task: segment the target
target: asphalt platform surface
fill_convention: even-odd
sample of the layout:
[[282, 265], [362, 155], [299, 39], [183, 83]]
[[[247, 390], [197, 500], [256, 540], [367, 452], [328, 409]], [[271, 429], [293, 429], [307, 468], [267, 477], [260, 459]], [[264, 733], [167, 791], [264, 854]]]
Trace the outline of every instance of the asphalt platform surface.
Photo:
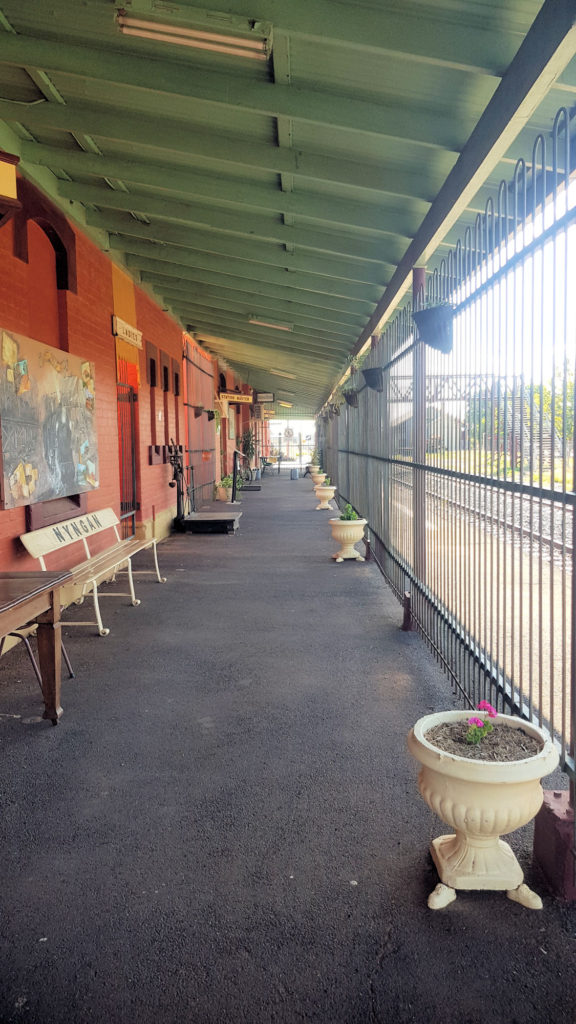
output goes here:
[[[40, 694], [25, 654], [19, 648], [2, 658], [0, 668], [0, 739], [1, 749], [0, 1024], [263, 1024], [269, 1022], [464, 1024], [573, 1024], [576, 1019], [576, 910], [553, 898], [531, 867], [531, 828], [510, 837], [529, 881], [544, 897], [544, 911], [529, 911], [498, 893], [462, 893], [447, 910], [430, 912], [425, 899], [438, 881], [427, 852], [430, 839], [446, 830], [417, 794], [417, 767], [406, 751], [405, 737], [414, 720], [429, 712], [458, 705], [446, 680], [417, 634], [401, 632], [401, 609], [373, 563], [333, 562], [328, 513], [316, 511], [311, 481], [266, 476], [260, 493], [244, 494], [237, 535], [174, 535], [158, 548], [167, 583], [161, 586], [150, 576], [137, 580], [140, 608], [120, 598], [103, 603], [110, 636], [101, 639], [86, 628], [63, 630], [77, 678], [63, 682], [64, 715], [57, 729], [40, 720]], [[76, 606], [65, 617], [86, 617]]]

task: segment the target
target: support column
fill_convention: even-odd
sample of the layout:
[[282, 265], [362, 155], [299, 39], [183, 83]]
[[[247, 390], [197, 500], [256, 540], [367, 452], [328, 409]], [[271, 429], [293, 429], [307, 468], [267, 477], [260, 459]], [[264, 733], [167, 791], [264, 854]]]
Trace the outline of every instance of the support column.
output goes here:
[[[426, 470], [418, 466], [425, 466], [426, 456], [426, 351], [424, 343], [417, 343], [414, 349], [413, 358], [413, 436], [412, 440], [413, 466], [413, 567], [416, 578], [426, 585]], [[426, 268], [413, 268], [413, 309], [422, 303], [426, 277]], [[418, 594], [413, 594], [412, 609], [416, 613], [417, 621], [422, 621], [422, 609]]]

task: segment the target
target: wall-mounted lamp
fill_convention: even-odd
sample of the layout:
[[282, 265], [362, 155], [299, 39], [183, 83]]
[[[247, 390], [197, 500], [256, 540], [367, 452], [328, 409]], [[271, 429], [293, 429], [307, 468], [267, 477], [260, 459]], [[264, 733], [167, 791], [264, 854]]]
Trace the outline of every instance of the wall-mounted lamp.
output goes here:
[[0, 150], [0, 227], [7, 223], [17, 211], [21, 209], [21, 204], [17, 197], [17, 189], [16, 168], [19, 162], [19, 157]]
[[412, 316], [418, 330], [419, 339], [429, 346], [447, 354], [452, 351], [453, 339], [453, 332], [454, 310], [449, 306], [443, 304], [417, 311], [413, 311]]

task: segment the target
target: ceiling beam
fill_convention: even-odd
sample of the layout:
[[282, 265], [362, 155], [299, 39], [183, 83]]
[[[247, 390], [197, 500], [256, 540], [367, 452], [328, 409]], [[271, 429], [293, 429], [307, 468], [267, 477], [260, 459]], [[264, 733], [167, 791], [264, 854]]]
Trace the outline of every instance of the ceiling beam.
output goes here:
[[414, 239], [396, 270], [375, 312], [358, 340], [355, 351], [361, 351], [372, 335], [379, 330], [410, 286], [412, 267], [425, 264], [450, 229], [466, 209], [472, 198], [510, 146], [550, 87], [576, 53], [576, 0], [545, 0], [542, 7], [497, 90], [481, 117], [457, 163], [439, 192]]
[[[176, 193], [201, 199], [216, 200], [233, 208], [251, 206], [256, 210], [290, 214], [369, 231], [375, 234], [402, 236], [408, 244], [430, 206], [429, 202], [412, 198], [370, 203], [329, 198], [320, 193], [284, 192], [263, 182], [256, 186], [243, 179], [208, 176], [174, 163], [151, 163], [144, 159], [136, 161], [128, 154], [125, 159], [42, 145], [38, 143], [24, 141], [21, 146], [21, 157], [27, 163], [61, 169], [72, 175], [93, 176], [103, 179], [123, 177], [126, 182], [150, 187], [163, 192]], [[61, 193], [71, 199], [79, 198], [79, 193], [85, 186], [75, 182], [60, 182], [70, 190]]]
[[267, 298], [261, 295], [255, 296], [238, 291], [190, 283], [186, 285], [162, 285], [162, 293], [165, 298], [176, 301], [192, 297], [206, 306], [213, 306], [246, 315], [253, 314], [262, 319], [278, 319], [299, 325], [310, 330], [325, 330], [355, 338], [364, 325], [366, 317], [339, 316], [336, 312], [305, 305]]
[[346, 235], [343, 231], [323, 232], [317, 228], [299, 227], [287, 227], [270, 215], [266, 217], [257, 214], [220, 209], [214, 206], [205, 206], [189, 201], [179, 201], [152, 196], [142, 193], [117, 191], [110, 188], [85, 186], [81, 184], [61, 182], [59, 188], [61, 196], [110, 210], [130, 212], [136, 211], [149, 217], [186, 224], [205, 230], [220, 230], [230, 234], [241, 235], [251, 239], [294, 245], [327, 253], [351, 257], [379, 263], [385, 258], [389, 264], [396, 264], [407, 246], [390, 237], [377, 240], [364, 237], [360, 234]]
[[[210, 349], [219, 351], [227, 361], [239, 359], [255, 367], [266, 368], [273, 367], [297, 374], [297, 378], [302, 378], [309, 384], [317, 382], [317, 386], [323, 389], [327, 387], [326, 380], [342, 364], [337, 359], [330, 363], [320, 362], [312, 356], [302, 354], [295, 363], [294, 353], [281, 347], [274, 349], [243, 341], [235, 341], [225, 336], [223, 337], [210, 327], [198, 325], [192, 332], [196, 337], [210, 339]], [[282, 379], [271, 374], [275, 382]], [[286, 386], [293, 384], [291, 380], [286, 379]]]
[[[514, 40], [507, 32], [498, 32], [498, 22], [493, 26], [488, 18], [468, 20], [463, 12], [421, 5], [404, 0], [397, 6], [373, 4], [368, 6], [339, 4], [336, 8], [331, 0], [258, 0], [258, 18], [271, 22], [279, 30], [290, 33], [295, 39], [303, 38], [325, 46], [329, 44], [346, 48], [354, 47], [385, 56], [494, 76], [502, 74], [514, 56]], [[247, 17], [254, 17], [254, 0], [228, 0], [227, 7]], [[190, 0], [186, 5], [187, 17], [195, 7], [201, 7], [205, 0]], [[525, 23], [516, 38], [528, 27]]]
[[[195, 254], [191, 251], [182, 250], [182, 260], [179, 264], [138, 255], [132, 257], [130, 245], [124, 247], [121, 239], [110, 236], [110, 248], [114, 251], [126, 252], [128, 266], [143, 273], [149, 272], [175, 280], [185, 280], [193, 279], [214, 285], [217, 274], [223, 286], [238, 287], [238, 281], [243, 280], [246, 291], [251, 290], [258, 293], [261, 282], [270, 282], [276, 287], [279, 283], [286, 297], [291, 291], [298, 301], [304, 293], [307, 300], [314, 302], [319, 296], [329, 302], [342, 299], [346, 307], [372, 311], [379, 295], [377, 289], [365, 285], [296, 272], [274, 272], [275, 268], [268, 268], [242, 260], [229, 260], [224, 265], [220, 259], [213, 257], [204, 261], [203, 254]], [[194, 262], [190, 262], [189, 256], [195, 257]], [[204, 270], [204, 262], [209, 271]]]
[[150, 153], [158, 151], [157, 160], [172, 153], [185, 153], [195, 164], [205, 162], [291, 174], [319, 181], [328, 181], [353, 188], [372, 190], [380, 195], [387, 194], [418, 198], [431, 201], [456, 159], [456, 154], [440, 151], [436, 154], [432, 168], [423, 166], [422, 172], [413, 169], [415, 165], [386, 166], [387, 144], [382, 142], [382, 161], [356, 161], [316, 154], [248, 140], [244, 136], [221, 135], [201, 130], [177, 118], [134, 116], [131, 112], [99, 105], [77, 104], [58, 105], [47, 101], [31, 105], [0, 99], [0, 119], [21, 124], [35, 133], [56, 130], [87, 133], [99, 140], [114, 140], [126, 146], [141, 145]]
[[[205, 69], [199, 70], [175, 60], [170, 62], [170, 72], [166, 72], [167, 60], [161, 64], [125, 50], [79, 45], [62, 36], [57, 47], [53, 41], [21, 35], [3, 37], [0, 52], [0, 65], [32, 66], [86, 80], [137, 89], [134, 98], [140, 113], [153, 115], [158, 112], [158, 97], [169, 110], [170, 99], [189, 100], [190, 104], [207, 103], [230, 109], [273, 117], [284, 117], [311, 124], [320, 124], [369, 136], [409, 140], [424, 147], [447, 149], [458, 153], [472, 126], [457, 115], [423, 110], [417, 106], [386, 105], [306, 88], [276, 88], [272, 82], [253, 82], [239, 77], [231, 90], [229, 76]], [[129, 105], [131, 95], [128, 91], [125, 97]]]
[[111, 213], [98, 213], [88, 210], [86, 214], [86, 223], [113, 233], [164, 242], [191, 250], [235, 258], [285, 269], [293, 269], [302, 273], [383, 287], [393, 270], [393, 266], [350, 259], [310, 255], [301, 249], [293, 253], [284, 252], [278, 244], [253, 242], [221, 232], [210, 232], [195, 230], [171, 223], [155, 221], [151, 224], [144, 224], [127, 215]]
[[242, 331], [246, 335], [256, 338], [268, 338], [272, 348], [279, 338], [306, 338], [308, 343], [320, 352], [330, 352], [339, 347], [344, 352], [349, 351], [351, 338], [344, 336], [340, 336], [327, 329], [308, 329], [302, 325], [294, 324], [293, 332], [282, 332], [251, 325], [246, 314], [242, 315], [230, 310], [214, 305], [203, 305], [196, 299], [186, 299], [180, 298], [169, 301], [173, 308], [177, 308], [180, 316], [189, 319], [196, 317], [204, 323], [214, 321], [229, 325], [230, 329]]
[[220, 294], [210, 295], [200, 288], [189, 288], [164, 288], [162, 294], [167, 302], [183, 305], [187, 304], [195, 304], [207, 309], [215, 309], [224, 311], [242, 321], [247, 322], [249, 318], [273, 321], [278, 320], [292, 324], [300, 332], [305, 331], [313, 336], [318, 332], [319, 336], [328, 335], [332, 337], [343, 336], [349, 343], [357, 338], [360, 328], [355, 325], [339, 323], [331, 320], [327, 317], [307, 318], [291, 310], [272, 303], [268, 306], [261, 302], [256, 304], [248, 299], [242, 302], [240, 298], [232, 300]]
[[139, 275], [142, 280], [158, 290], [201, 288], [207, 292], [239, 299], [246, 297], [252, 300], [255, 307], [261, 303], [267, 308], [292, 308], [308, 312], [315, 317], [335, 319], [342, 323], [349, 323], [360, 329], [367, 321], [375, 303], [361, 302], [352, 298], [344, 299], [339, 296], [323, 294], [259, 280], [213, 272], [202, 268], [186, 267], [182, 274], [178, 265], [132, 255], [128, 252], [125, 257], [126, 265]]
[[209, 319], [197, 317], [183, 318], [193, 331], [198, 331], [202, 330], [227, 340], [232, 344], [246, 343], [257, 348], [266, 350], [272, 363], [274, 358], [274, 353], [282, 351], [291, 354], [294, 358], [307, 357], [318, 363], [326, 363], [331, 366], [339, 366], [346, 357], [348, 349], [345, 345], [344, 348], [321, 349], [303, 339], [294, 342], [254, 336], [248, 332], [239, 331], [229, 324], [214, 318]]

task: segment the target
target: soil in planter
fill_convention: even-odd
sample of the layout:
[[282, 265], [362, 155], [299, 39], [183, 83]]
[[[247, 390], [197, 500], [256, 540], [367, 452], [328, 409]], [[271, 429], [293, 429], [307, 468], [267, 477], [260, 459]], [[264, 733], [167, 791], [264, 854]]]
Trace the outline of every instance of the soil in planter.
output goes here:
[[543, 747], [543, 743], [538, 739], [528, 734], [521, 728], [513, 728], [508, 725], [494, 723], [493, 731], [486, 736], [477, 744], [470, 744], [465, 740], [469, 727], [467, 719], [459, 722], [443, 723], [432, 728], [425, 734], [425, 738], [432, 744], [445, 752], [470, 759], [484, 761], [501, 761], [505, 762], [523, 760], [537, 755]]

